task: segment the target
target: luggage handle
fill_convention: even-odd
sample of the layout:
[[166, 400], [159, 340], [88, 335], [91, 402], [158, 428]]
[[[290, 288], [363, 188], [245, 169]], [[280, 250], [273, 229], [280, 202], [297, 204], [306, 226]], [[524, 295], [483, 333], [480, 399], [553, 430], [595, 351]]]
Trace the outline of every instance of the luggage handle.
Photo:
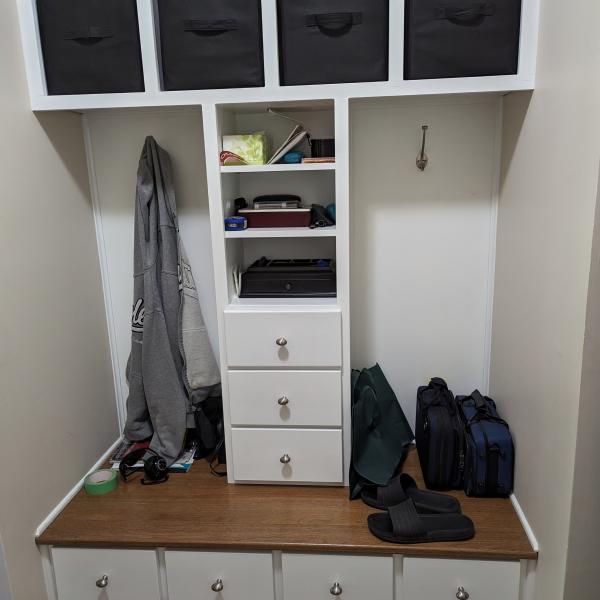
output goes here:
[[81, 43], [100, 41], [100, 40], [113, 37], [113, 33], [109, 28], [94, 26], [88, 26], [87, 28], [76, 30], [72, 30], [67, 32], [64, 39], [69, 41], [73, 41]]
[[437, 10], [436, 19], [443, 20], [457, 21], [463, 23], [474, 21], [481, 17], [492, 16], [495, 11], [495, 7], [493, 3], [489, 2], [479, 2], [470, 4], [450, 6], [438, 6]]
[[210, 20], [190, 19], [184, 21], [184, 31], [202, 35], [203, 34], [214, 35], [236, 30], [238, 29], [238, 25], [236, 19], [220, 19]]
[[345, 34], [351, 30], [354, 25], [362, 23], [362, 12], [341, 12], [339, 13], [325, 13], [306, 15], [306, 27], [318, 27], [321, 32], [328, 35], [340, 36]]
[[471, 397], [474, 402], [475, 408], [478, 412], [483, 411], [488, 412], [489, 408], [482, 394], [477, 389], [472, 392]]

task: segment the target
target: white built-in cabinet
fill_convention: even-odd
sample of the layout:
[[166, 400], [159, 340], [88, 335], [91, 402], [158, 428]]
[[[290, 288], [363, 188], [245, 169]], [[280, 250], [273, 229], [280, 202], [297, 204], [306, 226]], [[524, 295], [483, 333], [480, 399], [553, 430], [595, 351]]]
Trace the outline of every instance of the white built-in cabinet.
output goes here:
[[[276, 0], [262, 0], [265, 88], [168, 92], [161, 90], [153, 0], [137, 0], [146, 92], [49, 97], [45, 86], [34, 0], [17, 0], [32, 110], [82, 110], [120, 422], [123, 426], [126, 389], [124, 370], [129, 345], [134, 173], [144, 135], [161, 131], [160, 140], [175, 159], [181, 230], [195, 268], [212, 277], [200, 285], [209, 332], [214, 331], [222, 377], [229, 481], [235, 483], [315, 484], [340, 485], [347, 483], [350, 448], [351, 297], [353, 303], [353, 359], [389, 360], [388, 373], [395, 389], [411, 392], [442, 364], [466, 392], [487, 386], [494, 259], [495, 210], [500, 164], [501, 93], [534, 88], [539, 0], [523, 0], [518, 74], [507, 76], [410, 81], [403, 80], [403, 0], [390, 0], [390, 76], [387, 82], [284, 87], [279, 85]], [[156, 549], [104, 549], [42, 548], [50, 600], [299, 600], [340, 596], [344, 600], [525, 600], [526, 564], [521, 562], [274, 552], [255, 553]], [[285, 258], [335, 258], [337, 270], [337, 298], [323, 299], [244, 300], [238, 297], [232, 273], [264, 255]], [[336, 138], [336, 164], [220, 167], [221, 135], [265, 130], [273, 140], [284, 140], [290, 124], [266, 111], [270, 107], [302, 121], [314, 138]], [[306, 204], [336, 202], [337, 225], [323, 230], [276, 229], [224, 232], [223, 218], [232, 214], [235, 197], [279, 192], [300, 194]], [[431, 162], [424, 174], [415, 169], [422, 124], [430, 124]], [[210, 215], [208, 225], [196, 210], [207, 196]], [[399, 398], [410, 420], [415, 410], [404, 393]]]
[[236, 552], [173, 550], [109, 550], [52, 548], [51, 561], [59, 600], [299, 600], [335, 598], [346, 600], [468, 600], [524, 600], [523, 591], [527, 565], [519, 561], [494, 561], [359, 555], [273, 552]]

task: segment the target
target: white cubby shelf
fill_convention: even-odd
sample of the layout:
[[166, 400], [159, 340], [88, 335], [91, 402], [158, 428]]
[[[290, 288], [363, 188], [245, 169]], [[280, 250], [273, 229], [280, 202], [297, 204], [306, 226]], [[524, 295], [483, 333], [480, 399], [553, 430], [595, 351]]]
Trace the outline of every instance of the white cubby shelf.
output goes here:
[[316, 171], [331, 171], [335, 170], [335, 163], [311, 163], [301, 164], [282, 164], [258, 165], [220, 166], [221, 173], [258, 173], [281, 172], [293, 172]]
[[249, 228], [245, 230], [237, 231], [225, 231], [225, 238], [230, 239], [270, 238], [288, 238], [335, 237], [336, 235], [336, 226], [330, 227], [315, 228], [301, 227], [261, 228]]

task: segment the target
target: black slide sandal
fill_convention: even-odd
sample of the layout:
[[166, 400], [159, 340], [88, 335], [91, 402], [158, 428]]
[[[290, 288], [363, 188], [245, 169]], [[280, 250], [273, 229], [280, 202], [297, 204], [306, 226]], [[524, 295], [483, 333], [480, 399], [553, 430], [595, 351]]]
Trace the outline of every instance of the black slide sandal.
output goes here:
[[418, 513], [412, 500], [409, 499], [399, 504], [391, 507], [386, 512], [371, 514], [368, 518], [368, 526], [371, 533], [381, 540], [392, 543], [404, 544], [459, 541], [468, 540], [475, 535], [474, 525], [470, 518], [461, 514], [422, 515]]
[[400, 503], [409, 498], [413, 500], [418, 513], [423, 514], [441, 514], [462, 513], [459, 501], [455, 498], [446, 494], [418, 489], [415, 481], [409, 474], [403, 473], [390, 481], [389, 485], [383, 487], [369, 486], [362, 491], [361, 498], [367, 505], [380, 510], [385, 510], [389, 507]]

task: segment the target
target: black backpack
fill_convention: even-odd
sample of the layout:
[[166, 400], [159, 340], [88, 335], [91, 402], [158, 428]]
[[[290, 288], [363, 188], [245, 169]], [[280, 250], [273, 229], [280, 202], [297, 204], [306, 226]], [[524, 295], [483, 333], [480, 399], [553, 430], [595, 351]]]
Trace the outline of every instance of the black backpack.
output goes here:
[[428, 386], [418, 387], [415, 431], [417, 448], [422, 470], [427, 487], [434, 489], [461, 489], [463, 485], [465, 430], [453, 395], [443, 378], [432, 378]]

